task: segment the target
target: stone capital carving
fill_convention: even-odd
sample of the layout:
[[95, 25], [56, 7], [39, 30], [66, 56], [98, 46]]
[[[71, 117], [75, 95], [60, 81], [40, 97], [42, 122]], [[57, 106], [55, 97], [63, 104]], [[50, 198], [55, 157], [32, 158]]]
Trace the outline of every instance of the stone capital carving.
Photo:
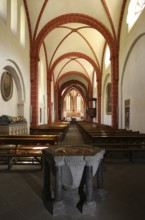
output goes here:
[[69, 165], [67, 166], [78, 165], [85, 165], [84, 157], [82, 156], [65, 156], [64, 160], [65, 162], [65, 164]]
[[54, 158], [55, 166], [63, 166], [64, 164], [64, 156], [55, 156]]
[[103, 150], [99, 152], [93, 156], [85, 156], [85, 159], [84, 157], [87, 166], [92, 166], [96, 163], [98, 163], [102, 158], [103, 160], [103, 158], [105, 151], [106, 150]]

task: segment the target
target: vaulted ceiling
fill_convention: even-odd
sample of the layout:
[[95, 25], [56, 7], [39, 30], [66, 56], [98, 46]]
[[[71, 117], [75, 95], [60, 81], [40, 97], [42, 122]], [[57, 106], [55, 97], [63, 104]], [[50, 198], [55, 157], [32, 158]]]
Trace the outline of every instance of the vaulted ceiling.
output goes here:
[[70, 81], [70, 85], [72, 85], [72, 80], [75, 80], [75, 84], [83, 90], [82, 83], [86, 88], [93, 83], [94, 72], [96, 73], [98, 78], [102, 73], [102, 65], [104, 57], [104, 52], [106, 44], [114, 43], [118, 42], [123, 13], [127, 0], [40, 0], [36, 1], [28, 0], [24, 0], [25, 7], [28, 20], [31, 43], [37, 44], [45, 49], [47, 64], [47, 68], [50, 75], [51, 73], [55, 84], [57, 84], [60, 88], [64, 85], [68, 86], [66, 82]]

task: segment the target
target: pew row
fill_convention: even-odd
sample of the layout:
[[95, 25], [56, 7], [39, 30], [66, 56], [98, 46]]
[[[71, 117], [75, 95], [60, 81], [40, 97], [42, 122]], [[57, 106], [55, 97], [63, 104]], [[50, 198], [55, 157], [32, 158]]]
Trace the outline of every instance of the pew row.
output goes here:
[[56, 122], [52, 123], [39, 125], [38, 127], [31, 127], [30, 130], [30, 134], [45, 135], [43, 134], [50, 135], [56, 135], [58, 136], [58, 140], [60, 141], [64, 140], [65, 137], [67, 132], [68, 132], [69, 126], [69, 122]]
[[80, 131], [85, 142], [86, 143], [91, 145], [100, 147], [104, 148], [106, 152], [105, 157], [106, 158], [107, 158], [113, 154], [117, 153], [127, 156], [132, 163], [133, 159], [134, 153], [141, 152], [142, 156], [144, 156], [143, 152], [145, 152], [145, 134], [138, 132], [140, 131], [135, 131], [123, 129], [115, 129], [108, 126], [109, 127], [99, 126], [97, 128], [97, 123], [96, 126], [91, 125], [91, 123], [80, 123], [82, 122], [78, 123], [78, 127]]
[[42, 150], [49, 147], [51, 145], [57, 145], [58, 143], [58, 136], [56, 135], [0, 135], [0, 159], [6, 161], [6, 162], [8, 165], [8, 169], [11, 169], [14, 162], [21, 158], [28, 161], [28, 160], [32, 159], [33, 163], [35, 159], [39, 164], [40, 163], [42, 169], [43, 163], [42, 154]]

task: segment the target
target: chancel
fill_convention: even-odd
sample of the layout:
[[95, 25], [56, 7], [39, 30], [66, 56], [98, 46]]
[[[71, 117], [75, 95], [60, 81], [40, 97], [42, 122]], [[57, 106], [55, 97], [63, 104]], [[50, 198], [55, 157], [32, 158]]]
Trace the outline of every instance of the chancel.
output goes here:
[[[0, 0], [0, 190], [0, 219], [30, 219], [34, 220], [53, 219], [55, 215], [59, 219], [89, 219], [114, 220], [119, 219], [128, 220], [145, 219], [144, 209], [145, 179], [144, 174], [145, 152], [145, 124], [144, 120], [145, 98], [145, 64], [144, 60], [145, 54], [145, 0], [117, 0], [113, 1], [105, 0], [60, 0]], [[99, 152], [103, 152], [98, 160]]]

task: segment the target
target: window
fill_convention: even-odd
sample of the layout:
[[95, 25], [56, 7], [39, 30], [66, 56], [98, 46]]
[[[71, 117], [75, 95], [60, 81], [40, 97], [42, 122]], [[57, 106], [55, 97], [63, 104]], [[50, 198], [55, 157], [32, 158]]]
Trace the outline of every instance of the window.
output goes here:
[[11, 0], [11, 29], [12, 31], [16, 36], [17, 32], [17, 10], [18, 12], [17, 5], [17, 0]]
[[128, 31], [130, 31], [130, 30], [133, 26], [137, 20], [144, 9], [145, 7], [145, 0], [131, 0], [128, 8], [128, 13], [126, 23], [127, 21], [128, 27]]
[[77, 111], [81, 111], [81, 97], [79, 93], [77, 96]]
[[5, 21], [6, 21], [7, 15], [7, 1], [5, 0], [0, 0], [0, 17]]
[[66, 110], [69, 111], [70, 111], [70, 97], [69, 93], [66, 97]]
[[26, 26], [25, 21], [25, 13], [24, 8], [25, 7], [21, 6], [20, 17], [20, 42], [22, 46], [25, 46], [25, 24]]
[[107, 68], [109, 66], [110, 62], [110, 50], [108, 45], [107, 45], [105, 53], [105, 67]]

